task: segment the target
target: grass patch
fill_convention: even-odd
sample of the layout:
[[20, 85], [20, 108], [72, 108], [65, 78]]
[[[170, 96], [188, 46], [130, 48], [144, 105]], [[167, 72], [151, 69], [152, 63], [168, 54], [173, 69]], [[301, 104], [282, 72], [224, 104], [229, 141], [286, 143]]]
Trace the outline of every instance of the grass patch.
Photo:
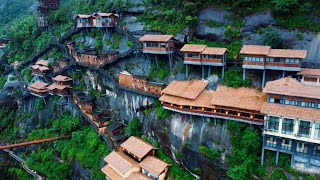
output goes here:
[[210, 20], [206, 22], [206, 25], [209, 27], [213, 28], [222, 27], [223, 25], [223, 23], [217, 21], [211, 20]]
[[120, 44], [122, 40], [122, 37], [120, 35], [116, 34], [113, 36], [113, 41], [112, 48], [115, 49], [119, 49]]
[[220, 154], [218, 150], [216, 149], [211, 149], [205, 146], [199, 146], [198, 151], [199, 149], [199, 152], [208, 158], [214, 160], [218, 159], [220, 156]]
[[1, 76], [0, 79], [0, 88], [1, 90], [4, 86], [7, 80], [7, 77], [5, 76]]

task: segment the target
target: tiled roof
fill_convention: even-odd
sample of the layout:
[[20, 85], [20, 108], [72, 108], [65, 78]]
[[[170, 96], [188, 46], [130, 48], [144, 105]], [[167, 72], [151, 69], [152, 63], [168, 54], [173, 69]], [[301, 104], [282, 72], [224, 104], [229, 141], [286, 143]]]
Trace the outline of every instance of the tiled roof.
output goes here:
[[223, 86], [218, 86], [217, 90], [213, 93], [212, 99], [211, 101], [212, 105], [222, 106], [250, 110], [260, 111], [263, 104], [266, 100], [266, 95], [263, 93], [255, 89], [245, 88], [231, 88]]
[[112, 13], [96, 13], [92, 16], [100, 15], [98, 16], [104, 17], [108, 17], [114, 14]]
[[101, 170], [107, 177], [113, 180], [124, 180], [124, 178], [109, 165], [105, 165], [107, 166], [104, 166]]
[[53, 78], [52, 79], [56, 81], [70, 81], [73, 79], [67, 76], [57, 75], [59, 76], [57, 76]]
[[213, 95], [214, 91], [209, 91], [205, 90], [200, 93], [200, 94], [197, 98], [192, 100], [192, 99], [181, 98], [181, 97], [164, 94], [161, 96], [159, 100], [163, 102], [165, 102], [175, 104], [182, 106], [194, 106], [201, 107], [214, 108], [214, 107], [211, 103], [211, 99]]
[[205, 50], [206, 46], [206, 45], [190, 44], [186, 44], [179, 50], [182, 52], [193, 52], [200, 53]]
[[134, 172], [130, 174], [126, 179], [127, 180], [151, 180], [153, 179], [145, 175], [140, 172]]
[[302, 59], [306, 58], [307, 52], [306, 50], [301, 50], [285, 49], [270, 49], [269, 53], [267, 55], [268, 57], [272, 57], [289, 58], [298, 58]]
[[257, 55], [266, 55], [270, 52], [268, 51], [272, 48], [270, 46], [266, 46], [254, 45], [243, 45], [242, 49], [240, 50], [240, 54], [244, 54]]
[[50, 63], [46, 60], [40, 60], [35, 63], [37, 65], [48, 66], [49, 64]]
[[205, 50], [201, 52], [201, 54], [216, 55], [222, 55], [228, 50], [225, 48], [211, 47], [207, 47], [204, 49]]
[[292, 78], [286, 77], [288, 78], [285, 78], [273, 81], [267, 82], [265, 87], [262, 92], [264, 92], [272, 94], [278, 94], [282, 95], [293, 96], [309, 98], [313, 98], [320, 99], [320, 88], [315, 86], [311, 86], [305, 85]]
[[272, 115], [282, 116], [290, 118], [296, 118], [315, 121], [320, 121], [319, 116], [320, 118], [320, 111], [316, 109], [312, 108], [305, 108], [287, 105], [276, 104], [272, 103], [264, 103], [263, 108], [262, 106], [261, 112], [265, 114]]
[[78, 18], [88, 18], [93, 16], [91, 15], [85, 15], [79, 14], [75, 17]]
[[300, 75], [315, 76], [320, 76], [320, 69], [315, 69], [305, 68], [301, 68], [301, 71], [297, 74]]
[[66, 88], [71, 88], [68, 86], [55, 83], [52, 84], [46, 88], [49, 90], [57, 89], [62, 90]]
[[166, 42], [175, 37], [171, 35], [145, 35], [139, 39], [139, 41], [144, 42]]
[[104, 158], [104, 159], [108, 164], [109, 165], [114, 169], [119, 172], [119, 173], [124, 174], [131, 168], [138, 164], [132, 159], [123, 153], [121, 152], [116, 152], [114, 151]]
[[147, 156], [141, 163], [140, 161], [140, 166], [144, 169], [145, 169], [153, 174], [159, 176], [163, 171], [164, 173], [165, 168], [169, 166], [167, 163], [153, 156]]
[[142, 139], [132, 136], [129, 138], [123, 143], [120, 146], [139, 158], [140, 159], [141, 159], [147, 155], [152, 149], [156, 149], [156, 148], [142, 140]]
[[162, 92], [162, 94], [165, 94], [180, 97], [193, 100], [197, 98], [201, 92], [205, 89], [208, 84], [208, 82], [207, 81], [199, 80], [196, 80], [192, 81], [172, 81]]
[[38, 89], [39, 90], [43, 90], [47, 88], [48, 84], [47, 83], [39, 82], [41, 81], [37, 81], [32, 84], [28, 86], [31, 88]]

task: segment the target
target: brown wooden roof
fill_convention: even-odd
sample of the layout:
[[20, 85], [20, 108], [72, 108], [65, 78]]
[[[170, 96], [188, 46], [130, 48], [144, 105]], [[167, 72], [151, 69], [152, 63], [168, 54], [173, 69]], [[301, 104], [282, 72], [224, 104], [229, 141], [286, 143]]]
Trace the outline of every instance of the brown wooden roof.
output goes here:
[[315, 69], [305, 68], [301, 68], [301, 71], [297, 73], [299, 74], [297, 75], [301, 75], [314, 76], [320, 76], [320, 69]]
[[261, 112], [265, 114], [278, 116], [282, 116], [290, 118], [297, 118], [307, 120], [316, 121], [320, 121], [319, 116], [320, 118], [320, 112], [318, 109], [310, 108], [305, 108], [287, 105], [284, 105], [272, 103], [264, 103], [263, 108], [262, 106]]
[[37, 81], [32, 84], [28, 86], [31, 88], [38, 89], [38, 90], [42, 90], [47, 89], [48, 84], [47, 83], [39, 82], [41, 81]]
[[180, 97], [193, 100], [197, 98], [201, 92], [205, 89], [208, 84], [208, 82], [207, 81], [199, 80], [195, 80], [193, 81], [172, 81], [162, 92], [162, 94], [166, 94], [168, 95]]
[[268, 51], [272, 48], [269, 46], [253, 45], [243, 45], [242, 49], [240, 50], [240, 54], [258, 55], [266, 55], [270, 52]]
[[67, 88], [71, 88], [68, 86], [55, 83], [52, 84], [46, 88], [49, 90], [57, 89], [62, 90]]
[[39, 65], [46, 66], [46, 68], [49, 64], [50, 63], [46, 60], [40, 60], [38, 61], [34, 64]]
[[132, 136], [129, 138], [123, 143], [119, 146], [125, 149], [129, 152], [136, 156], [140, 159], [141, 159], [147, 155], [151, 150], [156, 149], [156, 148], [151, 145], [152, 144], [147, 143], [141, 139], [133, 136]]
[[122, 174], [125, 174], [129, 169], [138, 164], [138, 163], [123, 153], [121, 152], [116, 152], [114, 151], [104, 158], [104, 159], [111, 167], [117, 171]]
[[300, 97], [311, 98], [320, 99], [320, 88], [315, 86], [309, 86], [299, 82], [295, 79], [287, 77], [288, 78], [285, 78], [273, 81], [267, 82], [265, 87], [262, 92], [273, 94], [278, 94], [283, 95]]
[[56, 81], [65, 82], [66, 81], [70, 81], [73, 79], [67, 76], [57, 75], [59, 76], [57, 76], [53, 78], [52, 79]]
[[169, 166], [167, 163], [153, 156], [147, 156], [141, 163], [140, 161], [140, 166], [144, 169], [145, 169], [153, 174], [158, 176], [162, 173], [164, 172], [165, 168]]
[[285, 49], [270, 49], [269, 53], [267, 55], [268, 57], [272, 57], [289, 58], [297, 58], [302, 59], [306, 58], [307, 52], [306, 50], [301, 50]]
[[213, 106], [214, 105], [221, 106], [230, 107], [249, 110], [260, 111], [263, 104], [266, 100], [266, 95], [263, 93], [255, 89], [245, 88], [231, 88], [223, 86], [218, 86], [216, 91], [213, 94], [211, 102]]
[[171, 39], [174, 38], [174, 39], [176, 38], [172, 35], [145, 35], [139, 39], [139, 41], [144, 42], [167, 42]]
[[190, 44], [186, 44], [179, 50], [182, 52], [191, 52], [200, 53], [205, 50], [206, 46], [206, 45]]
[[113, 179], [118, 180], [124, 180], [124, 178], [109, 165], [105, 165], [107, 166], [104, 166], [101, 170], [107, 177], [113, 180]]
[[87, 15], [79, 14], [74, 18], [86, 19], [92, 17], [92, 15]]
[[205, 50], [201, 52], [201, 54], [216, 55], [222, 55], [226, 53], [227, 49], [227, 48], [210, 47], [209, 47], [207, 47], [204, 49]]
[[111, 13], [96, 13], [92, 16], [98, 16], [96, 15], [103, 17], [108, 17], [115, 14]]
[[144, 174], [140, 172], [134, 172], [130, 174], [126, 179], [127, 180], [151, 180], [153, 179]]

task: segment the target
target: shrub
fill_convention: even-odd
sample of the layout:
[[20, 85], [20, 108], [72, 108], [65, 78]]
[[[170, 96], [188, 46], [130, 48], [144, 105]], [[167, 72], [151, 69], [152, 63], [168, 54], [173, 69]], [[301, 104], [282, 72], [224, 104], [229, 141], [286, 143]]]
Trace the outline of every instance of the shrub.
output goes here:
[[36, 110], [39, 111], [44, 109], [45, 108], [45, 104], [43, 99], [39, 98], [37, 98], [36, 101]]
[[206, 25], [213, 28], [218, 27], [224, 26], [223, 25], [223, 23], [217, 22], [219, 21], [210, 20], [206, 22]]
[[26, 68], [24, 69], [23, 69], [21, 73], [23, 77], [24, 75], [29, 83], [32, 79], [32, 72], [30, 68]]
[[302, 39], [303, 41], [303, 34], [300, 32], [298, 32], [296, 36], [297, 40], [301, 41]]
[[220, 154], [218, 150], [216, 149], [211, 149], [205, 146], [199, 146], [198, 151], [199, 149], [199, 152], [210, 159], [214, 160], [220, 157]]
[[280, 35], [276, 30], [271, 28], [267, 28], [267, 29], [264, 34], [263, 37], [263, 41], [264, 45], [267, 45], [272, 47], [273, 48], [280, 48], [284, 47], [283, 41], [281, 37], [280, 36]]
[[298, 5], [299, 7], [298, 0], [272, 0], [272, 4], [273, 2], [274, 6], [272, 6], [275, 11], [281, 13], [285, 14], [287, 13], [292, 14], [294, 9], [297, 9]]
[[113, 37], [114, 40], [112, 46], [113, 49], [118, 49], [120, 45], [122, 38], [120, 35], [115, 34]]
[[279, 180], [286, 180], [287, 178], [285, 174], [283, 173], [281, 168], [275, 168], [272, 172], [271, 177], [272, 179]]
[[1, 90], [4, 86], [7, 80], [7, 77], [5, 76], [1, 76], [0, 79], [0, 88]]
[[128, 47], [132, 48], [134, 45], [134, 43], [130, 41], [127, 41], [126, 43]]
[[233, 87], [235, 88], [243, 86], [249, 86], [249, 84], [250, 84], [248, 79], [243, 80], [242, 78], [241, 71], [239, 70], [230, 69], [230, 70], [225, 71], [224, 81], [224, 85], [228, 86], [229, 87]]
[[134, 136], [141, 137], [142, 135], [142, 124], [139, 119], [138, 117], [135, 117], [131, 120], [130, 121], [128, 125], [125, 129], [125, 136], [130, 137], [130, 136]]

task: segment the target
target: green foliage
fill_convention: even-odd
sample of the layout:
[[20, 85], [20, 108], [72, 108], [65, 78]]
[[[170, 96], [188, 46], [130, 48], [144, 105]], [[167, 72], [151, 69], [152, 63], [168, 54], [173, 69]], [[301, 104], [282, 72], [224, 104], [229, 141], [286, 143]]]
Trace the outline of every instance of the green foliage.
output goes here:
[[106, 39], [105, 42], [106, 47], [107, 46], [111, 45], [111, 40], [110, 39]]
[[27, 68], [23, 69], [21, 73], [23, 77], [27, 77], [26, 78], [29, 83], [32, 79], [32, 72], [30, 68], [26, 67]]
[[199, 152], [210, 159], [215, 160], [220, 157], [220, 154], [218, 150], [216, 149], [211, 149], [205, 146], [199, 146]]
[[155, 107], [157, 119], [165, 119], [171, 116], [171, 112], [163, 108], [160, 102], [161, 101], [155, 101]]
[[0, 79], [0, 88], [1, 90], [4, 86], [7, 80], [7, 77], [5, 76], [1, 76]]
[[280, 35], [275, 29], [269, 28], [264, 32], [263, 37], [263, 41], [264, 45], [267, 45], [272, 47], [273, 48], [280, 48], [284, 47], [283, 41], [281, 37], [280, 36]]
[[0, 20], [0, 27], [4, 26], [11, 21], [22, 15], [27, 14], [31, 14], [32, 12], [30, 7], [33, 5], [34, 1], [35, 0], [23, 0], [25, 1], [17, 0], [0, 0], [1, 7], [0, 10], [0, 15], [1, 13]]
[[112, 48], [114, 49], [118, 49], [122, 40], [122, 37], [120, 35], [116, 34], [114, 35], [113, 36], [113, 41]]
[[210, 20], [206, 22], [206, 25], [213, 28], [218, 27], [222, 27], [223, 25], [224, 24], [217, 21], [211, 20]]
[[100, 97], [101, 95], [101, 91], [100, 91], [96, 89], [90, 89], [89, 91], [89, 95], [92, 97]]
[[92, 129], [91, 127], [86, 127], [79, 131], [73, 132], [71, 140], [65, 140], [55, 141], [55, 148], [59, 153], [62, 159], [66, 160], [70, 162], [75, 158], [84, 168], [92, 169], [91, 178], [94, 179], [103, 179], [104, 177], [100, 169], [101, 158], [109, 154], [109, 150], [104, 142], [103, 144], [97, 135]]
[[241, 71], [236, 69], [230, 69], [226, 71], [225, 72], [224, 81], [224, 85], [226, 86], [235, 88], [244, 86], [245, 87], [249, 86], [250, 84], [250, 83], [248, 79], [243, 80], [242, 78]]
[[298, 1], [299, 0], [272, 0], [273, 5], [274, 3], [273, 9], [277, 12], [284, 13], [288, 13], [292, 14], [292, 10], [296, 9], [299, 6]]
[[39, 111], [44, 109], [45, 107], [45, 103], [43, 99], [39, 98], [37, 98], [35, 102], [36, 104], [36, 110]]
[[69, 115], [64, 115], [63, 117], [57, 120], [52, 121], [52, 128], [57, 130], [62, 134], [69, 134], [75, 131], [80, 128], [80, 119], [78, 117], [74, 117]]
[[143, 129], [142, 124], [139, 119], [138, 117], [135, 117], [131, 120], [130, 121], [128, 125], [125, 129], [125, 136], [130, 137], [130, 136], [134, 136], [141, 137], [142, 135], [142, 131]]
[[34, 151], [29, 155], [27, 161], [26, 159], [26, 164], [32, 169], [38, 170], [37, 171], [37, 172], [42, 174], [48, 179], [56, 180], [67, 179], [71, 175], [70, 166], [66, 163], [55, 160], [54, 153], [55, 152], [51, 149], [43, 150], [41, 149], [36, 152]]
[[299, 40], [299, 41], [303, 40], [303, 34], [299, 31], [296, 36], [297, 40]]
[[14, 175], [20, 180], [33, 180], [34, 178], [24, 170], [19, 168], [10, 168], [9, 171], [9, 173]]
[[259, 166], [260, 160], [261, 138], [257, 130], [248, 127], [246, 124], [233, 121], [228, 121], [227, 128], [230, 132], [231, 136], [230, 140], [232, 147], [231, 153], [227, 157], [227, 162], [230, 168], [227, 172], [228, 177], [232, 179], [238, 180], [243, 179], [251, 179], [252, 174], [255, 174], [262, 178], [265, 174], [265, 170]]
[[151, 69], [148, 75], [148, 79], [152, 80], [156, 78], [157, 78], [161, 81], [163, 81], [165, 77], [167, 77], [168, 76], [170, 72], [168, 68], [165, 66], [165, 62], [164, 61], [160, 61], [159, 63], [159, 67], [157, 67], [153, 61], [151, 68]]
[[277, 180], [287, 180], [287, 178], [285, 174], [283, 173], [281, 168], [275, 168], [272, 172], [271, 177], [272, 179]]
[[268, 0], [223, 0], [219, 1], [214, 1], [218, 3], [219, 3], [226, 8], [231, 10], [237, 14], [243, 16], [268, 9], [270, 5], [270, 1]]
[[130, 41], [128, 41], [127, 40], [126, 45], [131, 48], [134, 46], [134, 43]]
[[201, 168], [197, 167], [193, 170], [196, 174], [201, 175], [202, 173]]

